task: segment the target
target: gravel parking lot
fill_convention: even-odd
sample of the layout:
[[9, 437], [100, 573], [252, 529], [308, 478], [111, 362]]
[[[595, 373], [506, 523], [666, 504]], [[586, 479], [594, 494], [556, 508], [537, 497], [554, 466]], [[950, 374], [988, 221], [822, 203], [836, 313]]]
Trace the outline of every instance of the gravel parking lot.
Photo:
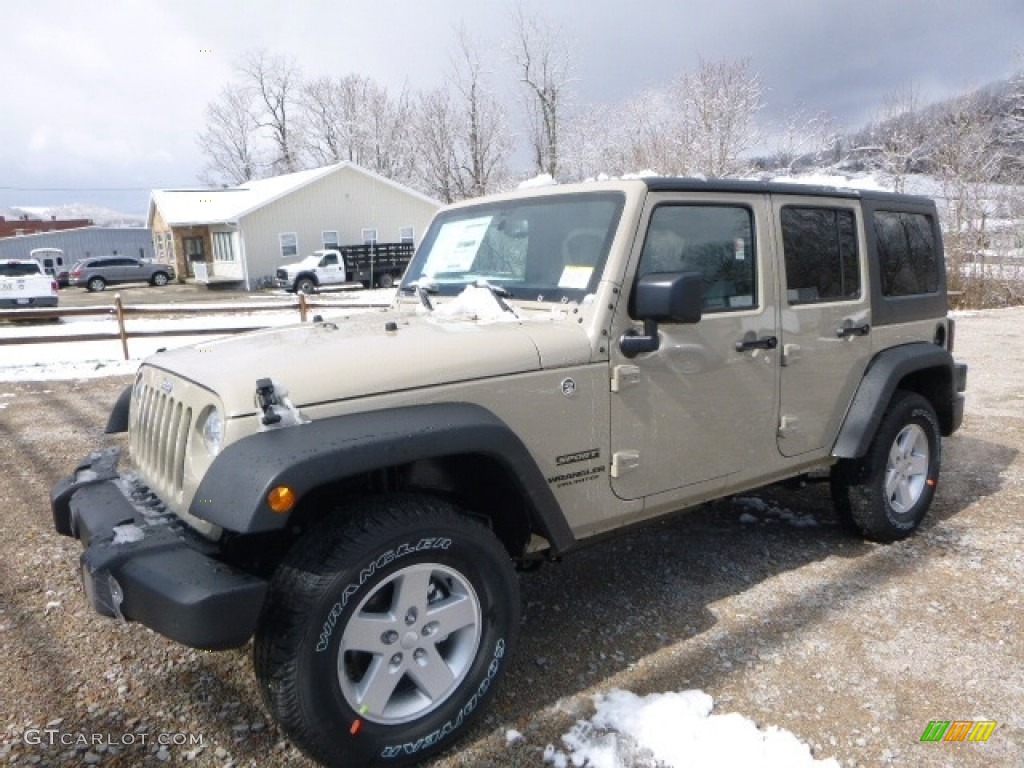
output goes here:
[[[963, 430], [944, 442], [943, 475], [932, 513], [916, 536], [891, 546], [862, 543], [836, 526], [823, 485], [797, 492], [775, 488], [708, 506], [586, 549], [564, 562], [521, 577], [524, 617], [520, 645], [495, 705], [459, 749], [433, 762], [435, 767], [543, 766], [542, 750], [593, 710], [593, 694], [620, 687], [641, 694], [699, 688], [715, 697], [715, 712], [732, 712], [792, 731], [820, 757], [835, 757], [844, 768], [855, 766], [1024, 766], [1024, 645], [1021, 641], [1024, 573], [1024, 353], [1024, 308], [969, 314], [957, 320], [957, 356], [970, 363], [968, 412]], [[54, 533], [47, 500], [49, 486], [100, 443], [108, 409], [129, 379], [0, 383], [0, 461], [4, 467], [0, 527], [0, 764], [56, 766], [84, 765], [309, 766], [287, 743], [260, 707], [248, 649], [209, 654], [182, 648], [142, 628], [96, 617], [85, 605], [76, 574], [79, 545]], [[999, 723], [986, 743], [921, 743], [920, 738], [930, 720], [983, 720]], [[507, 746], [507, 729], [521, 731], [523, 739]]]

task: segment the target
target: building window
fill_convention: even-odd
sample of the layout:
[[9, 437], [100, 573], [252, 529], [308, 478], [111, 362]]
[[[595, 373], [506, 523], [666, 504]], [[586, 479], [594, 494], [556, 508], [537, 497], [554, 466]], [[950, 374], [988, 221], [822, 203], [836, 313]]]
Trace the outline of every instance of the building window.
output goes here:
[[366, 228], [362, 230], [362, 240], [364, 245], [373, 245], [377, 243], [378, 235], [376, 228]]
[[404, 244], [414, 244], [414, 227], [402, 227], [400, 230], [400, 242]]
[[164, 235], [166, 247], [166, 259], [168, 263], [173, 263], [175, 259], [174, 239], [173, 238], [172, 232], [168, 231]]
[[281, 258], [293, 258], [297, 256], [298, 252], [298, 242], [296, 233], [293, 232], [289, 233], [283, 233], [279, 235], [281, 254]]
[[339, 233], [335, 230], [326, 230], [322, 232], [323, 249], [337, 249], [339, 246]]
[[231, 232], [213, 232], [212, 235], [214, 258], [215, 261], [224, 262], [235, 262], [235, 256], [233, 246], [233, 236]]

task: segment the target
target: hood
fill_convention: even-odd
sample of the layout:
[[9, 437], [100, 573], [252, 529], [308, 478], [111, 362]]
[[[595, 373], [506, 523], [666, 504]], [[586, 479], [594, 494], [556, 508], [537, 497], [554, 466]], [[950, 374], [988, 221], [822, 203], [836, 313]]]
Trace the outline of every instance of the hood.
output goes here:
[[[146, 364], [174, 373], [218, 394], [229, 418], [253, 413], [257, 379], [271, 378], [287, 387], [289, 399], [299, 408], [326, 402], [526, 372], [584, 362], [590, 359], [590, 342], [579, 324], [547, 320], [510, 323], [485, 323], [474, 321], [438, 321], [430, 317], [398, 314], [388, 311], [254, 332], [161, 353], [147, 359]], [[385, 330], [388, 323], [395, 323], [398, 330]]]
[[321, 257], [313, 255], [309, 255], [298, 261], [285, 264], [279, 265], [278, 269], [283, 269], [289, 271], [293, 271], [297, 270], [318, 267]]

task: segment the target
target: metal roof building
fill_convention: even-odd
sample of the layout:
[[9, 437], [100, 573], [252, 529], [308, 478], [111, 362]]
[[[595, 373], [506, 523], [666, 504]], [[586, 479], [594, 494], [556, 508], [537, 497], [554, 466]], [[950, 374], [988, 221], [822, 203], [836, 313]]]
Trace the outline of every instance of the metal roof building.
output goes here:
[[59, 248], [65, 252], [65, 265], [69, 266], [82, 259], [93, 256], [114, 254], [147, 258], [153, 258], [152, 236], [150, 229], [143, 227], [112, 228], [91, 226], [67, 230], [0, 238], [0, 259], [28, 259], [31, 251], [37, 248]]

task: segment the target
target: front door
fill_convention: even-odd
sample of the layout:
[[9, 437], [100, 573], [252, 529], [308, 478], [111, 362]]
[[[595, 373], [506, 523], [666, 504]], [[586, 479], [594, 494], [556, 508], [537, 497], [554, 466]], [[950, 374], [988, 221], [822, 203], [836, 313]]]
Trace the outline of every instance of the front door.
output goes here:
[[[775, 269], [771, 257], [771, 222], [766, 196], [712, 195], [700, 200], [669, 193], [650, 196], [633, 260], [638, 278], [649, 273], [700, 272], [704, 278], [703, 318], [695, 325], [659, 323], [660, 349], [629, 359], [622, 354], [616, 338], [611, 344], [611, 483], [620, 499], [636, 499], [703, 483], [708, 490], [724, 484], [747, 468], [763, 465], [767, 454], [777, 458], [776, 435], [779, 366]], [[634, 321], [616, 324], [616, 335], [625, 327], [641, 327]]]
[[202, 237], [183, 237], [182, 242], [184, 250], [188, 276], [195, 277], [194, 264], [197, 262], [205, 262], [205, 257]]
[[871, 355], [871, 325], [863, 243], [863, 228], [858, 201], [788, 197], [774, 200], [778, 251], [783, 254], [780, 346], [781, 356], [781, 399], [778, 446], [782, 455], [790, 457], [821, 449], [830, 449]]

